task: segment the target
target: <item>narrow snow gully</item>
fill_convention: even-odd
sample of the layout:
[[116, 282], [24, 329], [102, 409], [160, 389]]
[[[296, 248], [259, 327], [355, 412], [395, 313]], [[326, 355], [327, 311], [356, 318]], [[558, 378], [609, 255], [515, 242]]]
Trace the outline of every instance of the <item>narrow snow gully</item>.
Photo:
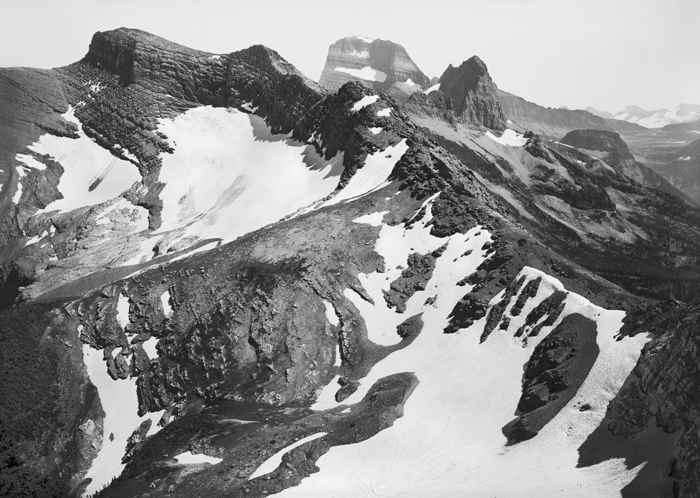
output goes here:
[[[483, 245], [492, 239], [488, 231], [478, 226], [468, 232], [441, 239], [431, 236], [427, 224], [431, 217], [429, 201], [423, 218], [411, 227], [383, 225], [375, 249], [385, 258], [386, 272], [358, 276], [374, 302], [373, 306], [348, 289], [345, 294], [361, 312], [371, 340], [381, 345], [397, 344], [396, 325], [412, 314], [423, 312], [424, 329], [413, 343], [378, 362], [360, 383], [359, 389], [341, 404], [332, 399], [338, 388], [335, 379], [322, 391], [313, 409], [320, 410], [358, 403], [378, 379], [400, 372], [414, 372], [420, 383], [406, 403], [403, 417], [395, 421], [393, 426], [360, 443], [333, 447], [316, 462], [320, 470], [276, 496], [286, 497], [332, 496], [337, 497], [426, 497], [508, 497], [537, 496], [579, 497], [620, 497], [620, 490], [633, 479], [643, 465], [628, 470], [622, 459], [611, 459], [593, 467], [577, 468], [579, 447], [602, 420], [608, 403], [615, 396], [635, 364], [647, 337], [643, 334], [616, 340], [625, 312], [605, 310], [574, 293], [566, 291], [560, 281], [531, 267], [524, 267], [517, 278], [524, 282], [506, 305], [502, 318], [510, 321], [502, 330], [497, 326], [484, 342], [480, 342], [488, 315], [454, 334], [443, 334], [451, 310], [471, 288], [456, 283], [473, 272], [488, 255]], [[537, 345], [569, 315], [579, 314], [595, 323], [598, 357], [575, 395], [534, 438], [508, 447], [502, 428], [512, 421], [522, 392], [523, 369]], [[447, 244], [427, 285], [408, 300], [405, 314], [388, 308], [382, 293], [399, 274], [411, 252], [425, 253]], [[545, 323], [548, 314], [531, 324], [525, 324], [529, 313], [556, 291], [564, 292], [563, 309], [556, 319]], [[521, 300], [520, 313], [512, 311], [528, 282], [540, 278], [537, 290]], [[505, 289], [489, 302], [490, 309], [504, 299]], [[372, 215], [354, 220], [358, 222], [378, 222], [377, 217]], [[540, 325], [539, 333], [528, 337], [530, 329]], [[516, 332], [525, 325], [525, 333], [516, 337]], [[578, 410], [585, 403], [590, 409]]]

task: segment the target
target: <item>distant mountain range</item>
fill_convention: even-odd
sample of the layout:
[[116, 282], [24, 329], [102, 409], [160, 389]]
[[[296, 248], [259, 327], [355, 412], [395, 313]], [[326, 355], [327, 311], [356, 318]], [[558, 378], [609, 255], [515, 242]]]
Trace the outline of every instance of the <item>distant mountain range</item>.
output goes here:
[[662, 109], [660, 110], [648, 111], [634, 105], [627, 106], [623, 111], [615, 113], [597, 110], [592, 107], [587, 107], [585, 110], [595, 115], [608, 119], [613, 119], [625, 121], [638, 124], [647, 128], [660, 128], [669, 124], [686, 123], [700, 119], [700, 105], [694, 104], [681, 104], [671, 110]]

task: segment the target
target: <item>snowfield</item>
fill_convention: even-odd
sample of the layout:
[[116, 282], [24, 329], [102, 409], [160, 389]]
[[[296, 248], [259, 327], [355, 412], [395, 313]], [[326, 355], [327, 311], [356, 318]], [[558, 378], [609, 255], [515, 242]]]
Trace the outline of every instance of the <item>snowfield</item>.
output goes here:
[[[526, 341], [513, 335], [534, 308], [556, 290], [566, 291], [558, 280], [535, 269], [524, 267], [518, 277], [542, 280], [535, 298], [528, 299], [520, 315], [513, 317], [507, 330], [495, 329], [485, 342], [479, 343], [486, 317], [453, 334], [443, 334], [451, 309], [472, 288], [456, 286], [459, 280], [472, 273], [485, 258], [484, 243], [492, 237], [481, 227], [443, 239], [432, 237], [426, 224], [431, 219], [429, 200], [424, 218], [410, 227], [383, 225], [374, 249], [385, 258], [386, 272], [360, 276], [360, 280], [376, 304], [366, 303], [351, 291], [345, 293], [364, 317], [370, 339], [380, 344], [397, 343], [396, 325], [417, 312], [423, 312], [424, 329], [411, 345], [393, 353], [375, 365], [355, 393], [341, 404], [332, 399], [339, 386], [335, 377], [321, 393], [313, 409], [325, 409], [358, 403], [377, 380], [399, 372], [414, 372], [420, 383], [404, 406], [404, 416], [376, 436], [359, 443], [334, 447], [317, 461], [320, 471], [304, 479], [300, 484], [275, 496], [287, 497], [331, 496], [336, 497], [522, 497], [620, 497], [620, 491], [642, 468], [627, 469], [622, 459], [613, 459], [591, 467], [577, 468], [578, 448], [603, 419], [608, 402], [616, 395], [636, 362], [647, 337], [643, 335], [616, 340], [625, 312], [606, 310], [569, 291], [564, 309], [557, 322]], [[521, 393], [523, 367], [536, 347], [565, 317], [576, 312], [596, 322], [600, 355], [576, 395], [535, 438], [508, 447], [501, 429], [513, 419]], [[437, 260], [434, 272], [425, 289], [408, 299], [406, 313], [399, 314], [387, 307], [381, 293], [400, 272], [396, 266], [405, 265], [409, 252], [425, 253], [447, 243], [447, 248]], [[490, 301], [491, 307], [503, 299], [504, 290]], [[508, 315], [518, 296], [513, 296], [504, 316]], [[587, 412], [577, 408], [586, 402], [592, 406]]]
[[165, 186], [161, 194], [163, 204], [161, 234], [176, 229], [182, 232], [179, 240], [186, 237], [197, 239], [217, 238], [229, 241], [280, 219], [328, 195], [336, 188], [342, 169], [342, 158], [336, 157], [327, 162], [316, 153], [313, 146], [291, 140], [285, 135], [272, 135], [262, 118], [233, 109], [198, 107], [174, 118], [161, 120], [159, 130], [168, 136], [176, 153], [161, 155], [163, 164], [159, 179]]
[[[94, 142], [83, 132], [81, 124], [74, 114], [74, 110], [71, 106], [68, 111], [62, 115], [67, 121], [77, 124], [79, 129], [79, 138], [75, 139], [47, 134], [42, 135], [37, 142], [28, 147], [32, 152], [48, 155], [63, 166], [64, 172], [60, 177], [58, 189], [64, 197], [51, 203], [37, 213], [54, 211], [67, 212], [80, 207], [99, 204], [119, 196], [136, 182], [141, 181], [141, 176], [136, 166], [130, 162], [118, 158]], [[24, 164], [36, 167], [36, 159], [31, 162], [24, 160]]]
[[489, 131], [486, 132], [485, 135], [494, 141], [503, 145], [515, 147], [521, 147], [527, 143], [527, 139], [522, 135], [518, 133], [511, 129], [506, 129], [503, 133], [501, 137], [497, 137]]
[[396, 163], [409, 148], [405, 139], [393, 146], [389, 146], [384, 151], [378, 151], [371, 155], [368, 155], [363, 166], [358, 170], [345, 187], [332, 198], [321, 206], [327, 206], [336, 204], [340, 202], [357, 198], [384, 187], [390, 183], [387, 179], [391, 173]]

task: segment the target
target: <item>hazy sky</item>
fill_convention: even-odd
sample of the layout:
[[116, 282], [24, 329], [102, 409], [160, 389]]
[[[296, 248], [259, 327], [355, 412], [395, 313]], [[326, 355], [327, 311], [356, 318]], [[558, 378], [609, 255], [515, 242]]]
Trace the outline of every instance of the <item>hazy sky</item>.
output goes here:
[[475, 54], [485, 61], [494, 80], [500, 88], [545, 106], [581, 108], [591, 105], [601, 110], [616, 111], [631, 103], [649, 109], [672, 108], [682, 102], [700, 104], [700, 0], [389, 0], [383, 1], [285, 0], [228, 1], [216, 0], [0, 0], [0, 66], [56, 67], [76, 61], [86, 53], [92, 33], [124, 26], [139, 28], [187, 46], [217, 53], [232, 52], [260, 42], [274, 49], [312, 79], [319, 79], [329, 44], [352, 33], [401, 43], [427, 76], [440, 76], [449, 63], [456, 65]]

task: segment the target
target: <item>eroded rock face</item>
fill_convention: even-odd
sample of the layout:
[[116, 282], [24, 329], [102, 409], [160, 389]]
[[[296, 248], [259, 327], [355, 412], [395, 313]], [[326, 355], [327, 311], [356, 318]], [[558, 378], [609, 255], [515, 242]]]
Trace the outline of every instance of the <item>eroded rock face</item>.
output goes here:
[[486, 66], [477, 56], [473, 56], [456, 68], [450, 65], [440, 78], [440, 91], [451, 98], [456, 117], [464, 122], [478, 125], [497, 130], [502, 130], [506, 128], [506, 118], [498, 98], [497, 88], [491, 79]]
[[325, 66], [318, 83], [322, 86], [334, 92], [349, 81], [359, 81], [379, 92], [385, 92], [400, 99], [405, 99], [411, 94], [427, 89], [430, 85], [430, 81], [415, 64], [402, 46], [393, 42], [384, 40], [374, 40], [362, 37], [353, 36], [340, 39], [330, 46]]

